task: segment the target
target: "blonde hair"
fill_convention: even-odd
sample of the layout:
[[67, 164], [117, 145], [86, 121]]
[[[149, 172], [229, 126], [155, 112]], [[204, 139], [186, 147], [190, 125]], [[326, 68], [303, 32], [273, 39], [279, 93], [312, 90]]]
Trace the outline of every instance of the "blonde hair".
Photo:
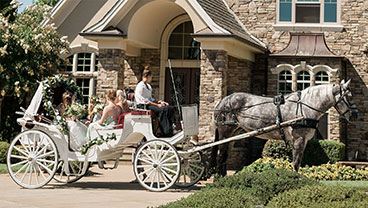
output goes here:
[[125, 100], [125, 96], [123, 91], [121, 90], [117, 90], [116, 92], [116, 96], [120, 102], [126, 101]]

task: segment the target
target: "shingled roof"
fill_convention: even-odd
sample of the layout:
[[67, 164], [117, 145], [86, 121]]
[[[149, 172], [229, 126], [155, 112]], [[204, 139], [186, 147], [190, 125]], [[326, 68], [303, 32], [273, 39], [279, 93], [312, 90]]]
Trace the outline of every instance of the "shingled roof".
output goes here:
[[223, 0], [196, 0], [204, 10], [217, 25], [228, 31], [232, 34], [250, 43], [255, 46], [265, 49], [266, 45], [256, 38], [249, 33], [231, 9], [230, 10]]

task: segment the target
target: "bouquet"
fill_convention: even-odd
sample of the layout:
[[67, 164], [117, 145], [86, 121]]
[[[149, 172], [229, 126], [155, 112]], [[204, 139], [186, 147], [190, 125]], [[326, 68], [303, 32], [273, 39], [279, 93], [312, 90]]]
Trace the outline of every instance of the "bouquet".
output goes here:
[[66, 117], [71, 117], [75, 118], [79, 120], [82, 119], [87, 118], [88, 114], [88, 113], [86, 105], [83, 105], [79, 103], [73, 103], [71, 106], [67, 107], [65, 112], [64, 115]]

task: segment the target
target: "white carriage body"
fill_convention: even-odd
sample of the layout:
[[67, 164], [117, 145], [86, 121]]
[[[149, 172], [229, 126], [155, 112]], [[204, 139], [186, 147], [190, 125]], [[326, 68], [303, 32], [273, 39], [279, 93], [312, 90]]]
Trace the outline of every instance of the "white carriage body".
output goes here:
[[[42, 92], [43, 88], [41, 83], [32, 99], [30, 104], [22, 118], [18, 118], [17, 121], [22, 127], [22, 131], [27, 130], [26, 123], [35, 125], [32, 129], [41, 131], [49, 135], [55, 143], [62, 160], [67, 161], [85, 161], [94, 162], [119, 159], [123, 155], [123, 151], [125, 148], [133, 146], [140, 142], [144, 137], [147, 141], [154, 140], [162, 140], [174, 145], [185, 141], [198, 134], [198, 111], [196, 105], [182, 107], [183, 117], [183, 130], [171, 137], [161, 138], [163, 137], [158, 138], [154, 135], [152, 125], [152, 118], [148, 113], [145, 115], [137, 115], [129, 114], [125, 115], [124, 124], [124, 129], [99, 129], [97, 134], [92, 134], [92, 138], [96, 137], [100, 135], [106, 136], [115, 132], [117, 140], [112, 140], [100, 145], [95, 145], [89, 149], [86, 155], [82, 155], [79, 151], [72, 151], [69, 147], [69, 140], [68, 135], [64, 135], [59, 131], [59, 127], [55, 125], [39, 122], [34, 120], [42, 101]], [[142, 112], [146, 110], [138, 110]]]

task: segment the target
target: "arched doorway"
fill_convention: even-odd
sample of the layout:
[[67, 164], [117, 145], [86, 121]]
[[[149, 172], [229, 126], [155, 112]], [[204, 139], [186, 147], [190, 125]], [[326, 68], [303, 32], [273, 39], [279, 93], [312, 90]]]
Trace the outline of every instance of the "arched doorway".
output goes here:
[[[169, 102], [171, 105], [175, 105], [176, 101], [175, 94], [173, 86], [173, 80], [178, 94], [178, 99], [180, 104], [193, 104], [195, 103], [199, 105], [199, 96], [200, 76], [200, 72], [199, 67], [193, 67], [192, 62], [200, 62], [200, 43], [194, 40], [191, 35], [193, 32], [193, 26], [191, 21], [184, 21], [175, 27], [175, 28], [171, 33], [168, 39], [167, 54], [168, 58], [174, 63], [172, 70], [173, 74], [173, 79], [172, 78], [170, 68], [167, 67], [165, 71], [165, 100]], [[182, 64], [174, 64], [180, 62]]]

